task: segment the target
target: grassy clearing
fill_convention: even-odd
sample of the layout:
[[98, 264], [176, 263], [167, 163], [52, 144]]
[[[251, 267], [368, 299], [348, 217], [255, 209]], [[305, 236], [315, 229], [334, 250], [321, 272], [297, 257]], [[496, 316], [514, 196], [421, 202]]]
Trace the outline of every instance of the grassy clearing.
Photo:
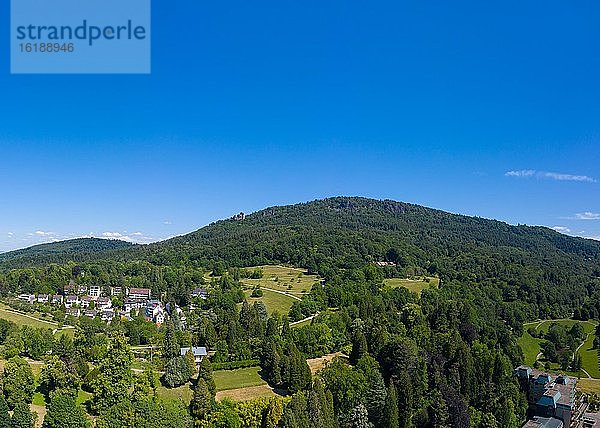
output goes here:
[[384, 284], [389, 286], [393, 288], [400, 287], [404, 287], [417, 294], [420, 295], [423, 290], [431, 288], [437, 288], [439, 285], [439, 278], [431, 277], [427, 277], [424, 279], [414, 279], [393, 278], [389, 278], [384, 280]]
[[598, 354], [598, 350], [593, 348], [593, 343], [595, 336], [594, 334], [590, 334], [586, 341], [584, 343], [579, 350], [582, 362], [582, 368], [588, 372], [591, 377], [596, 378], [600, 378], [600, 371]]
[[259, 386], [254, 386], [243, 388], [227, 390], [217, 392], [216, 396], [216, 400], [220, 401], [224, 398], [228, 398], [237, 401], [246, 401], [264, 397], [273, 397], [277, 395], [270, 386], [266, 385], [261, 385]]
[[77, 400], [76, 399], [77, 404], [82, 404], [91, 399], [92, 395], [91, 393], [81, 390], [79, 390]]
[[218, 390], [219, 391], [243, 388], [255, 386], [266, 385], [266, 382], [259, 376], [260, 367], [248, 367], [250, 368], [245, 368], [233, 370], [221, 370], [213, 372], [213, 376]]
[[36, 392], [33, 397], [32, 405], [33, 404], [37, 406], [45, 406], [46, 404], [45, 398], [43, 394], [39, 392]]
[[[526, 331], [532, 327], [539, 333], [547, 333], [550, 326], [554, 323], [560, 324], [570, 329], [575, 323], [579, 323], [583, 326], [585, 333], [590, 335], [589, 336], [578, 351], [582, 358], [582, 366], [593, 378], [600, 378], [600, 370], [597, 350], [593, 350], [592, 347], [596, 323], [591, 321], [580, 321], [569, 319], [562, 319], [558, 320], [545, 320], [528, 323], [524, 325], [526, 332], [517, 340], [524, 353], [524, 363], [529, 366], [533, 365], [539, 352], [541, 352], [541, 346], [545, 339], [533, 337]], [[550, 370], [558, 372], [564, 372], [560, 367], [558, 363], [550, 363]], [[565, 373], [576, 376], [576, 373], [565, 372]]]
[[293, 328], [298, 328], [311, 325], [312, 319], [308, 319], [301, 322], [299, 322], [290, 326]]
[[[547, 333], [548, 330], [551, 324], [556, 323], [564, 326], [568, 329], [572, 327], [576, 323], [581, 323], [583, 327], [586, 334], [593, 332], [596, 324], [591, 321], [581, 321], [570, 319], [562, 319], [558, 320], [545, 320], [541, 321], [534, 327], [538, 331], [542, 332]], [[527, 330], [532, 325], [526, 325]]]
[[297, 296], [301, 297], [304, 293], [308, 293], [314, 284], [320, 282], [320, 278], [316, 275], [309, 275], [307, 271], [302, 269], [280, 266], [263, 265], [261, 266], [246, 268], [251, 271], [257, 268], [263, 269], [263, 277], [259, 279], [243, 279], [242, 283], [251, 288], [257, 285], [275, 290], [288, 292]]
[[[274, 395], [271, 389], [258, 373], [260, 370], [260, 366], [233, 370], [221, 370], [213, 372], [215, 383], [218, 391], [233, 391], [230, 393], [218, 393], [216, 398], [221, 399], [226, 396], [241, 396], [247, 399], [264, 396], [270, 396]], [[157, 391], [157, 395], [162, 398], [180, 400], [187, 404], [191, 401], [193, 394], [193, 387], [191, 382], [189, 382], [177, 388], [167, 388], [161, 385]]]
[[266, 305], [268, 313], [270, 314], [276, 311], [283, 315], [288, 313], [295, 299], [290, 296], [288, 296], [262, 288], [263, 296], [259, 298], [250, 298], [251, 290], [245, 290], [246, 297], [249, 303], [252, 304], [257, 301], [262, 301]]
[[52, 321], [40, 319], [36, 314], [21, 314], [14, 311], [9, 307], [0, 303], [0, 318], [10, 321], [18, 325], [26, 325], [37, 328], [45, 328], [54, 329], [58, 327], [58, 324]]
[[184, 402], [187, 406], [191, 400], [193, 395], [192, 384], [188, 382], [188, 383], [176, 388], [167, 388], [161, 385], [157, 390], [157, 395], [162, 398], [177, 400]]
[[330, 362], [336, 357], [340, 357], [347, 358], [342, 352], [337, 352], [335, 353], [329, 354], [319, 358], [307, 359], [307, 364], [308, 364], [313, 375], [322, 369]]
[[577, 389], [582, 392], [587, 393], [595, 393], [600, 394], [600, 380], [581, 378], [583, 379], [578, 379], [577, 384]]
[[518, 343], [523, 351], [524, 355], [524, 363], [529, 366], [533, 365], [535, 361], [537, 356], [541, 350], [541, 344], [542, 340], [533, 337], [528, 333], [526, 332], [518, 339]]

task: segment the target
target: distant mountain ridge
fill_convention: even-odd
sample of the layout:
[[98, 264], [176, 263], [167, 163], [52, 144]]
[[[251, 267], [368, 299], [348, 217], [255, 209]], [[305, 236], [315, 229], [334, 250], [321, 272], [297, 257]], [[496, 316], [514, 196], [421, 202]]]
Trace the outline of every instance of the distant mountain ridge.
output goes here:
[[94, 255], [102, 253], [104, 254], [111, 251], [133, 247], [134, 245], [125, 241], [94, 238], [78, 238], [69, 240], [40, 244], [23, 249], [0, 253], [0, 266], [10, 266], [14, 264], [19, 266], [34, 265], [38, 265], [55, 262], [78, 261], [85, 260]]
[[545, 227], [513, 226], [499, 221], [453, 214], [408, 203], [355, 197], [336, 197], [292, 205], [270, 207], [237, 219], [220, 220], [191, 233], [148, 245], [133, 245], [118, 241], [107, 241], [91, 238], [41, 245], [0, 255], [0, 267], [23, 266], [27, 263], [37, 265], [50, 262], [79, 261], [98, 259], [146, 260], [156, 264], [178, 263], [182, 259], [204, 265], [220, 262], [235, 266], [248, 266], [266, 263], [288, 263], [316, 270], [332, 267], [356, 266], [369, 261], [388, 260], [403, 266], [413, 265], [434, 273], [462, 269], [460, 256], [466, 254], [483, 258], [486, 266], [497, 259], [512, 263], [550, 264], [557, 268], [571, 262], [600, 277], [600, 242], [563, 235]]
[[384, 259], [389, 249], [394, 248], [408, 262], [420, 261], [425, 268], [428, 254], [446, 258], [475, 249], [487, 249], [494, 253], [518, 252], [534, 257], [584, 257], [598, 261], [600, 254], [600, 242], [563, 235], [545, 227], [513, 226], [499, 221], [453, 214], [412, 204], [387, 200], [378, 200], [356, 197], [338, 197], [292, 205], [267, 208], [249, 215], [242, 221], [228, 219], [219, 221], [192, 233], [136, 249], [147, 259], [163, 262], [184, 252], [192, 259], [223, 259], [234, 265], [251, 265], [267, 262], [283, 262], [307, 267], [320, 264], [326, 259], [336, 259], [336, 263], [343, 265], [343, 258], [354, 264], [372, 259]]

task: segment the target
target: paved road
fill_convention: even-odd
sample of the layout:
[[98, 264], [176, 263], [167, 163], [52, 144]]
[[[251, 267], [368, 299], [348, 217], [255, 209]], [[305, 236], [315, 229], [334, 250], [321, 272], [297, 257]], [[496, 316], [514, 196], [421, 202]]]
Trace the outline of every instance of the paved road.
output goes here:
[[287, 292], [279, 291], [281, 290], [276, 290], [264, 287], [261, 287], [262, 290], [266, 290], [284, 295], [292, 298], [296, 300], [301, 301], [302, 299]]
[[317, 313], [306, 318], [301, 320], [290, 323], [290, 326], [292, 326], [306, 322], [311, 320], [318, 316], [320, 313], [321, 312], [317, 312]]

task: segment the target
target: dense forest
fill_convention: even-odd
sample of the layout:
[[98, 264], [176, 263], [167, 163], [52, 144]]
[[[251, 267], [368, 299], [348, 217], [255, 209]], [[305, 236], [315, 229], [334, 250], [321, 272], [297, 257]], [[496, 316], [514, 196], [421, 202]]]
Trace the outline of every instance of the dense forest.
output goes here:
[[[97, 249], [73, 259], [69, 250], [5, 255], [0, 274], [1, 294], [58, 292], [69, 281], [91, 285], [148, 287], [168, 302], [185, 308], [186, 326], [172, 311], [169, 321], [158, 329], [141, 318], [104, 323], [80, 318], [73, 343], [56, 342], [37, 333], [8, 326], [0, 330], [0, 341], [15, 367], [22, 363], [21, 356], [38, 357], [43, 344], [55, 348], [53, 364], [72, 374], [63, 387], [48, 385], [50, 407], [73, 406], [76, 389], [83, 385], [93, 394], [87, 412], [97, 417], [98, 426], [153, 427], [166, 426], [160, 417], [153, 421], [147, 416], [167, 412], [174, 426], [231, 427], [293, 427], [354, 428], [387, 427], [518, 428], [525, 419], [527, 401], [511, 370], [524, 360], [517, 340], [526, 321], [538, 318], [597, 318], [600, 310], [600, 242], [564, 236], [546, 228], [509, 225], [496, 221], [457, 215], [404, 203], [356, 198], [333, 198], [304, 204], [266, 209], [237, 220], [223, 220], [184, 236], [145, 246]], [[287, 314], [272, 313], [260, 302], [248, 304], [240, 281], [250, 273], [245, 267], [281, 262], [304, 268], [323, 277]], [[238, 403], [216, 400], [211, 365], [223, 368], [260, 364], [262, 375], [272, 388], [284, 392], [286, 398]], [[127, 345], [161, 344], [157, 368], [164, 373], [160, 381], [169, 388], [192, 382], [194, 393], [188, 409], [158, 397], [153, 371], [131, 376], [132, 357]], [[421, 295], [385, 285], [384, 278], [438, 276], [441, 286], [423, 291]], [[178, 353], [180, 346], [205, 346], [215, 353], [197, 369]], [[335, 359], [316, 375], [312, 375], [305, 359], [338, 352], [348, 357]], [[572, 348], [582, 332], [566, 332], [554, 327], [550, 333]], [[211, 291], [207, 300], [190, 299], [190, 290], [201, 285]], [[316, 315], [307, 325], [289, 327], [297, 315]], [[12, 409], [24, 400], [11, 396], [9, 380], [8, 406]]]

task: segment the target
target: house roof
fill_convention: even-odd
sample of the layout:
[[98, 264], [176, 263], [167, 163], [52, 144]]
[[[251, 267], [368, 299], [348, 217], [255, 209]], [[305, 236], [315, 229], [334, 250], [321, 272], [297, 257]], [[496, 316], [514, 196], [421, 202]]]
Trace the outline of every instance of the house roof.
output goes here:
[[150, 289], [144, 288], [130, 288], [129, 293], [130, 294], [145, 294], [150, 295], [151, 291]]
[[183, 356], [187, 353], [187, 351], [191, 349], [194, 356], [206, 356], [207, 352], [206, 347], [183, 347], [185, 348], [180, 348], [180, 355]]
[[528, 421], [522, 428], [558, 428], [563, 427], [563, 421], [553, 418], [536, 417], [533, 419]]

